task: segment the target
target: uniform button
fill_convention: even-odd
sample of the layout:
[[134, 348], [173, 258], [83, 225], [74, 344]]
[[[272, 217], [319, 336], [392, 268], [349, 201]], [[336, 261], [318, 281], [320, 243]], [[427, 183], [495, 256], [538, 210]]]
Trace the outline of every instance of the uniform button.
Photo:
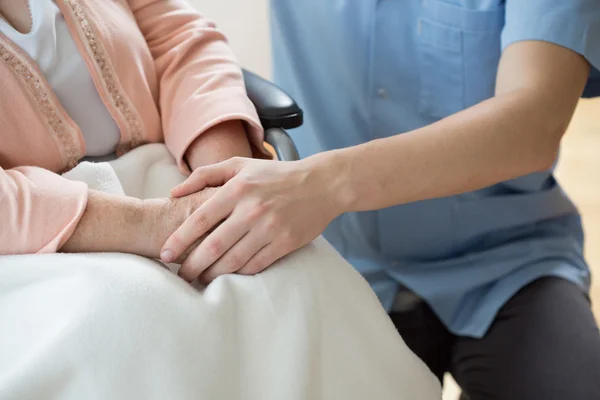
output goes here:
[[383, 99], [386, 99], [388, 97], [388, 93], [386, 89], [383, 88], [379, 88], [377, 91], [378, 98], [379, 97]]

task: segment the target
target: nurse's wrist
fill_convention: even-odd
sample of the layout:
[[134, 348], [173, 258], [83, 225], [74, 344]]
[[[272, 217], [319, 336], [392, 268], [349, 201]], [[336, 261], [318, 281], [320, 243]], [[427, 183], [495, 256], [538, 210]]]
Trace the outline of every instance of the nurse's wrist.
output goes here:
[[315, 155], [306, 159], [308, 161], [312, 163], [315, 169], [319, 174], [323, 183], [325, 193], [335, 207], [338, 215], [348, 212], [355, 211], [358, 206], [360, 196], [357, 192], [356, 184], [353, 182], [352, 167], [350, 156], [346, 150], [333, 150]]

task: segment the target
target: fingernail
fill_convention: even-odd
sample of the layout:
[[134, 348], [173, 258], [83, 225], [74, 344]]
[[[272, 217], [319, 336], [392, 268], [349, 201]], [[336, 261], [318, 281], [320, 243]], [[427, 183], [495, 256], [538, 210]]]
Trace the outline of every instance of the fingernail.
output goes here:
[[170, 250], [164, 250], [161, 254], [161, 260], [166, 263], [170, 263], [173, 261], [174, 257], [174, 255], [172, 251]]

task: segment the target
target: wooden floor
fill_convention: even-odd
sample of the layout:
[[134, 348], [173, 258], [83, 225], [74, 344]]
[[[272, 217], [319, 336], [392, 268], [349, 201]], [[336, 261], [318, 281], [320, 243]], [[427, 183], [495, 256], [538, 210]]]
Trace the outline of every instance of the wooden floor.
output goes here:
[[[563, 142], [557, 174], [557, 178], [565, 190], [577, 205], [582, 213], [586, 239], [586, 257], [591, 267], [593, 275], [592, 298], [596, 318], [600, 323], [600, 99], [593, 100], [582, 100]], [[444, 395], [444, 400], [456, 400], [458, 396], [458, 390], [453, 382], [448, 378]]]
[[600, 322], [600, 98], [581, 102], [567, 134], [564, 138], [557, 178], [568, 193], [578, 206], [582, 214], [586, 238], [586, 257], [592, 269], [593, 276], [592, 299], [596, 317]]

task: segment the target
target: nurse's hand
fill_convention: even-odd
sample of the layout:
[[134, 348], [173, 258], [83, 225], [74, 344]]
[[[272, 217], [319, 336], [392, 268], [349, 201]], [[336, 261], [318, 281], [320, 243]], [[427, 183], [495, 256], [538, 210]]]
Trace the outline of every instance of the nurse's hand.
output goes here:
[[209, 187], [222, 186], [212, 197], [192, 214], [167, 240], [161, 253], [162, 261], [169, 262], [179, 258], [190, 245], [207, 233], [208, 237], [189, 255], [182, 265], [178, 274], [189, 282], [197, 278], [204, 282], [209, 282], [221, 275], [235, 273], [252, 275], [262, 271], [279, 259], [314, 240], [342, 211], [336, 199], [334, 180], [338, 173], [331, 165], [311, 159], [293, 162], [283, 162], [238, 158], [234, 158], [224, 162], [196, 169], [184, 183], [172, 190], [173, 197], [182, 197]]

